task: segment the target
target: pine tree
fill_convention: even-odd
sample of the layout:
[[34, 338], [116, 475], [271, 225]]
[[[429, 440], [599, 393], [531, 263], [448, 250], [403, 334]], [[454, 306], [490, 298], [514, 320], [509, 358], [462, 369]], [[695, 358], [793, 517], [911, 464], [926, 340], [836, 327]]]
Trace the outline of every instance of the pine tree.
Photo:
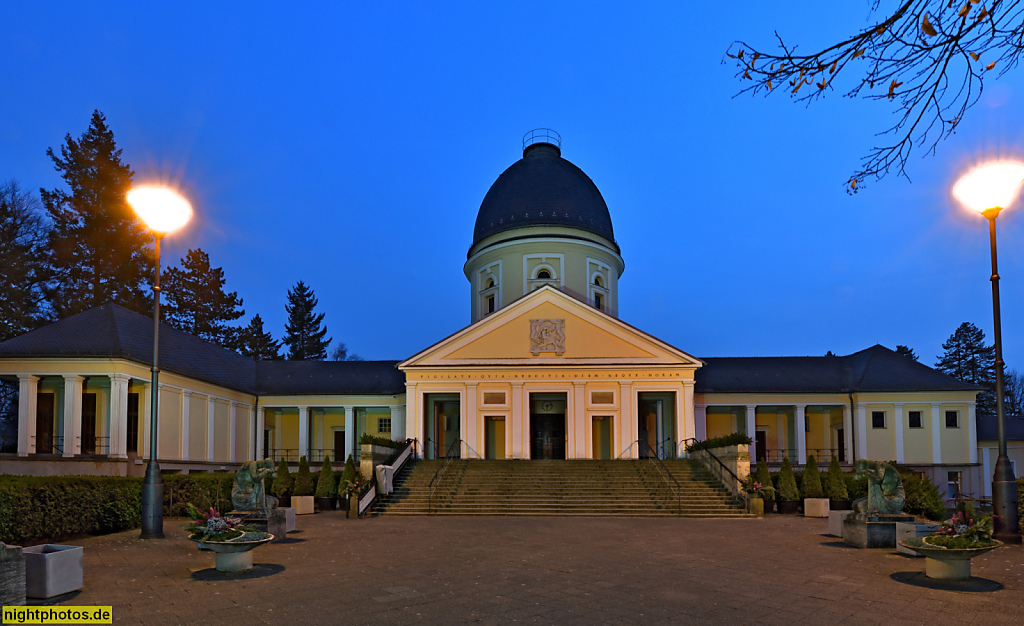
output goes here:
[[959, 380], [980, 386], [984, 390], [977, 396], [977, 407], [980, 414], [995, 415], [995, 397], [994, 393], [995, 381], [995, 355], [994, 346], [986, 345], [984, 332], [970, 322], [963, 322], [943, 345], [944, 352], [935, 365], [936, 369]]
[[331, 341], [331, 338], [324, 339], [328, 329], [322, 325], [324, 313], [313, 314], [318, 301], [313, 292], [300, 280], [288, 293], [286, 334], [282, 342], [289, 346], [288, 360], [305, 360], [324, 361], [327, 356], [327, 348]]
[[43, 288], [47, 275], [46, 255], [47, 247], [47, 228], [37, 199], [18, 185], [15, 180], [0, 184], [0, 342], [42, 325], [46, 318]]
[[258, 361], [265, 360], [281, 360], [280, 350], [281, 344], [272, 337], [271, 333], [265, 331], [262, 319], [259, 314], [255, 314], [248, 325], [238, 331], [236, 350], [241, 354]]
[[57, 318], [63, 318], [111, 301], [144, 314], [152, 308], [148, 288], [152, 272], [151, 235], [126, 202], [125, 196], [132, 184], [133, 173], [129, 166], [121, 161], [121, 153], [102, 113], [94, 110], [89, 128], [76, 142], [69, 133], [58, 157], [51, 148], [46, 151], [69, 189], [40, 190], [42, 201], [53, 224], [49, 237], [49, 264], [54, 273], [46, 294]]
[[162, 292], [166, 301], [165, 318], [168, 324], [208, 341], [229, 348], [236, 347], [238, 329], [226, 324], [243, 316], [242, 299], [237, 296], [237, 292], [224, 292], [225, 281], [223, 268], [211, 267], [208, 254], [200, 249], [190, 250], [181, 261], [181, 268], [169, 267], [162, 275]]
[[919, 357], [912, 348], [904, 345], [897, 345], [895, 351], [898, 354], [902, 355], [911, 359], [915, 361], [919, 361]]
[[1004, 412], [1007, 417], [1020, 419], [1024, 418], [1024, 374], [1018, 372], [1014, 370], [1004, 372]]

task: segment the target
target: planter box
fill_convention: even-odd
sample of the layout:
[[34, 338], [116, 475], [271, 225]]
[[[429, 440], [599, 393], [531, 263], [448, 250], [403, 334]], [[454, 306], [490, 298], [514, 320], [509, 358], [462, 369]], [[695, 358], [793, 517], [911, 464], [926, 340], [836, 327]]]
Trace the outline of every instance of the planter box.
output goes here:
[[828, 534], [835, 537], [843, 537], [843, 522], [847, 516], [854, 512], [851, 510], [831, 510], [829, 513], [829, 529]]
[[938, 524], [926, 522], [900, 522], [896, 524], [896, 531], [897, 551], [910, 556], [918, 557], [922, 555], [916, 551], [906, 547], [899, 542], [913, 538], [922, 537], [934, 533], [938, 528]]
[[828, 518], [830, 511], [828, 498], [804, 498], [804, 517]]
[[799, 511], [799, 506], [801, 502], [798, 500], [776, 500], [777, 511], [781, 514], [797, 514]]
[[293, 495], [291, 499], [292, 501], [292, 507], [294, 510], [296, 515], [314, 514], [314, 496], [295, 496]]
[[761, 498], [751, 497], [748, 501], [748, 512], [759, 517], [764, 517], [765, 501]]
[[38, 599], [46, 599], [82, 589], [84, 585], [83, 566], [84, 549], [80, 546], [46, 544], [22, 549], [25, 560], [26, 597]]

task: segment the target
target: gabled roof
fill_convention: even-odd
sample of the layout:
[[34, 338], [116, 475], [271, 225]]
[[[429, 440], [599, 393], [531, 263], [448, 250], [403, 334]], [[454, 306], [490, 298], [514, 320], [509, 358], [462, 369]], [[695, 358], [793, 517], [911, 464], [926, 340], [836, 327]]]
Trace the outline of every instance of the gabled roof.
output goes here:
[[[161, 370], [178, 374], [238, 391], [256, 395], [357, 394], [389, 394], [404, 393], [404, 377], [395, 367], [396, 361], [316, 362], [288, 361], [256, 361], [161, 323], [159, 363]], [[112, 303], [108, 303], [0, 343], [0, 358], [120, 358], [146, 365], [152, 365], [153, 319]]]
[[[977, 422], [977, 439], [979, 442], [984, 441], [998, 441], [998, 421], [996, 415], [986, 415], [979, 412], [976, 417]], [[1024, 418], [1006, 416], [1005, 421], [1005, 434], [1007, 441], [1024, 441]]]
[[705, 366], [696, 372], [695, 391], [699, 393], [835, 393], [913, 391], [980, 391], [980, 387], [953, 378], [880, 345], [876, 345], [848, 356], [798, 357], [771, 357], [703, 358]]

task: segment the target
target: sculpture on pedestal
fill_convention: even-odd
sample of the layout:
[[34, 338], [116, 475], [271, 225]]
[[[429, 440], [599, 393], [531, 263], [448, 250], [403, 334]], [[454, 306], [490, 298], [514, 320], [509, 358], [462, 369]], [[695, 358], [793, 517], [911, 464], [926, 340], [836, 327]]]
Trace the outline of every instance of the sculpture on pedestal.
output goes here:
[[278, 502], [277, 498], [267, 495], [265, 484], [266, 479], [272, 479], [276, 477], [276, 473], [273, 461], [269, 458], [259, 461], [246, 461], [237, 471], [231, 497], [233, 506], [235, 511], [254, 511], [266, 516], [267, 512], [277, 508]]
[[905, 500], [905, 492], [899, 474], [894, 467], [886, 463], [867, 460], [857, 460], [855, 467], [855, 475], [859, 477], [866, 477], [868, 481], [868, 492], [866, 497], [856, 500], [853, 504], [853, 509], [855, 513], [894, 515], [902, 513]]

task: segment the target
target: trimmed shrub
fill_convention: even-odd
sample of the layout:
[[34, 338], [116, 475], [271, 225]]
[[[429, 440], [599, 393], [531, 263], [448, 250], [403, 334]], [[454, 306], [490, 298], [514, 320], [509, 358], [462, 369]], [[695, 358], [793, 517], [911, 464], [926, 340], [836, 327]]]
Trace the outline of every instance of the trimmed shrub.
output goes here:
[[727, 435], [711, 438], [703, 441], [699, 441], [688, 444], [686, 448], [687, 452], [691, 452], [697, 450], [703, 450], [734, 445], [749, 445], [752, 441], [750, 437], [743, 433], [735, 432]]
[[163, 477], [164, 489], [164, 515], [171, 517], [186, 517], [188, 504], [192, 504], [202, 511], [206, 511], [212, 507], [220, 513], [225, 514], [232, 510], [231, 494], [235, 476], [234, 472], [216, 472], [214, 473], [195, 473], [167, 476]]
[[292, 496], [310, 496], [314, 495], [315, 489], [315, 483], [309, 468], [308, 462], [305, 456], [301, 456], [299, 462], [298, 470], [294, 479]]
[[799, 490], [797, 486], [795, 476], [789, 458], [785, 457], [780, 468], [777, 491], [779, 500], [790, 501], [799, 499]]
[[357, 475], [354, 462], [353, 456], [349, 454], [344, 465], [338, 485], [338, 492], [347, 495], [350, 493], [350, 487], [354, 482]]
[[290, 493], [295, 479], [291, 476], [288, 465], [282, 456], [276, 470], [277, 475], [272, 484], [272, 492], [276, 497], [281, 498]]
[[808, 455], [806, 469], [803, 474], [802, 489], [804, 498], [821, 498], [825, 497], [823, 491], [819, 472], [814, 455]]
[[338, 493], [337, 484], [334, 479], [333, 470], [329, 456], [325, 456], [316, 487], [315, 496], [319, 498], [328, 498], [337, 497]]
[[362, 445], [368, 444], [398, 449], [404, 446], [406, 442], [404, 441], [396, 441], [387, 437], [371, 435], [367, 433], [360, 435], [359, 444]]
[[827, 487], [828, 497], [839, 500], [846, 500], [849, 496], [843, 471], [840, 465], [837, 457], [833, 455], [830, 462], [827, 475]]
[[921, 516], [933, 521], [941, 521], [947, 518], [947, 512], [942, 498], [936, 486], [927, 477], [922, 478], [915, 472], [907, 471], [902, 468], [898, 468], [905, 492], [904, 513]]

